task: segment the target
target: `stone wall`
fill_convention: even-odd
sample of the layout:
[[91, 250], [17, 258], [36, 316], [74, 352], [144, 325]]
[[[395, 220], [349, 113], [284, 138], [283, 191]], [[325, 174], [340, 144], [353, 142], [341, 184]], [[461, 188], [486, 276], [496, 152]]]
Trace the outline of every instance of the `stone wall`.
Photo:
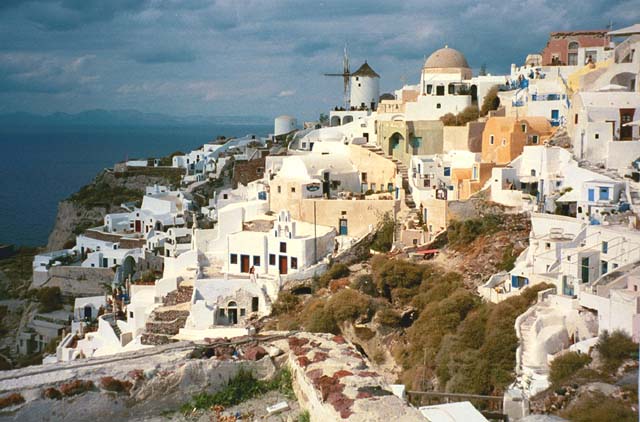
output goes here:
[[99, 268], [68, 266], [49, 267], [47, 279], [41, 284], [37, 285], [32, 285], [32, 287], [60, 287], [62, 294], [66, 296], [82, 297], [91, 296], [99, 296], [105, 294], [104, 284], [111, 284], [115, 274], [113, 270], [109, 268]]

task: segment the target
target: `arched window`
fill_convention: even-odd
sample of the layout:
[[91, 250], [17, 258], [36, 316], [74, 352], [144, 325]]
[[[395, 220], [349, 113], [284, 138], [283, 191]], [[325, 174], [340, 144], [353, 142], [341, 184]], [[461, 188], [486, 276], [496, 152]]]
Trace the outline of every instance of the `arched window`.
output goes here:
[[531, 171], [531, 176], [536, 176], [536, 171], [537, 170], [533, 169]]
[[579, 47], [579, 43], [577, 41], [573, 41], [568, 44], [568, 49], [571, 50], [577, 50]]
[[234, 301], [230, 301], [227, 306], [227, 308], [237, 307], [237, 303]]

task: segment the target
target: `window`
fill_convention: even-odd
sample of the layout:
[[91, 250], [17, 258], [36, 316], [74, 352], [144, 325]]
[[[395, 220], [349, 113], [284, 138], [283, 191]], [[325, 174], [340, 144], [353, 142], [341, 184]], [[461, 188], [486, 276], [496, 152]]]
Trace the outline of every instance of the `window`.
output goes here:
[[277, 188], [277, 192], [280, 193], [281, 193], [281, 186], [278, 186]]
[[597, 133], [595, 133], [594, 137], [595, 139], [599, 139], [599, 134]]
[[280, 248], [279, 248], [281, 253], [286, 253], [287, 251], [287, 247], [286, 242], [280, 242]]
[[238, 259], [237, 254], [231, 254], [230, 257], [230, 263], [233, 264], [237, 264]]
[[367, 183], [367, 174], [368, 173], [364, 172], [361, 174], [362, 182], [363, 183]]
[[550, 242], [546, 242], [545, 245], [545, 249], [549, 250], [550, 248], [551, 250], [551, 244]]
[[448, 89], [448, 93], [449, 95], [453, 95], [455, 92], [455, 86], [453, 84], [449, 84]]
[[575, 113], [574, 116], [574, 124], [578, 124], [578, 113]]
[[426, 90], [427, 94], [432, 94], [432, 92], [433, 86], [429, 84], [428, 86], [427, 84]]
[[253, 265], [256, 266], [260, 266], [260, 262], [261, 262], [260, 256], [253, 256]]
[[291, 187], [291, 192], [293, 193], [297, 192], [296, 191], [295, 187]]
[[534, 144], [538, 144], [539, 140], [539, 139], [538, 135], [533, 135], [532, 138], [532, 143]]
[[291, 269], [297, 269], [298, 266], [297, 262], [297, 258], [293, 257], [291, 257], [291, 261], [290, 265]]
[[437, 109], [441, 109], [441, 103], [437, 103], [436, 106]]
[[449, 167], [444, 167], [444, 176], [450, 176], [451, 174], [451, 168]]
[[489, 141], [492, 146], [494, 143], [494, 135], [490, 135]]
[[522, 125], [521, 123], [521, 129], [523, 133], [526, 133], [527, 131], [527, 126], [524, 122]]
[[501, 144], [502, 142], [502, 146], [506, 146], [506, 139], [503, 138]]
[[444, 96], [445, 94], [445, 87], [442, 85], [436, 87], [436, 95], [439, 96]]
[[245, 308], [241, 308], [240, 311], [240, 316], [243, 317], [246, 315], [246, 311]]
[[275, 254], [269, 254], [269, 265], [276, 265], [276, 258]]
[[472, 178], [473, 180], [477, 180], [478, 178], [478, 167], [476, 166], [475, 165], [472, 169]]
[[606, 274], [608, 271], [608, 262], [606, 261], [601, 261], [601, 275]]
[[607, 241], [603, 241], [602, 244], [602, 253], [608, 253], [608, 243]]
[[605, 187], [601, 187], [599, 190], [599, 200], [609, 200], [609, 188]]
[[252, 312], [256, 312], [258, 311], [259, 303], [259, 298], [257, 297], [253, 297], [252, 300]]
[[134, 314], [131, 310], [129, 313], [129, 318], [134, 318]]
[[579, 43], [575, 41], [573, 41], [568, 44], [568, 49], [571, 50], [577, 50], [579, 47]]

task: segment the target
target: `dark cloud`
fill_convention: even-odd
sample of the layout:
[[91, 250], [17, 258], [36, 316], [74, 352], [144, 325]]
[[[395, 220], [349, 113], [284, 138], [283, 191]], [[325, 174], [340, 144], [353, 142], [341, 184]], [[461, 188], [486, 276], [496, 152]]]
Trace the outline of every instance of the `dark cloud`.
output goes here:
[[74, 0], [48, 1], [27, 1], [22, 8], [27, 19], [37, 24], [46, 30], [65, 31], [76, 29], [83, 26], [98, 22], [107, 22], [112, 20], [116, 15], [129, 13], [142, 10], [147, 3], [147, 0], [110, 0], [106, 1]]
[[267, 114], [295, 113], [301, 117], [316, 117], [319, 112], [340, 102], [342, 97], [341, 80], [323, 77], [321, 73], [340, 70], [343, 44], [348, 43], [353, 68], [357, 67], [366, 59], [381, 76], [381, 91], [390, 91], [399, 87], [402, 80], [416, 84], [424, 57], [446, 44], [463, 52], [471, 66], [477, 69], [484, 63], [491, 73], [508, 73], [510, 63], [521, 63], [528, 53], [541, 51], [550, 31], [603, 28], [612, 20], [615, 27], [626, 26], [640, 20], [640, 8], [634, 7], [638, 0], [568, 0], [560, 4], [549, 0], [447, 0], [408, 0], [401, 2], [382, 0], [326, 0], [312, 1], [286, 0], [31, 0], [0, 0], [0, 102], [4, 109], [50, 112], [95, 108], [138, 108], [144, 110], [176, 113]]
[[131, 56], [136, 62], [146, 64], [155, 64], [178, 63], [188, 63], [196, 61], [196, 54], [193, 50], [185, 48], [176, 48], [178, 49], [156, 50], [141, 51], [138, 53]]

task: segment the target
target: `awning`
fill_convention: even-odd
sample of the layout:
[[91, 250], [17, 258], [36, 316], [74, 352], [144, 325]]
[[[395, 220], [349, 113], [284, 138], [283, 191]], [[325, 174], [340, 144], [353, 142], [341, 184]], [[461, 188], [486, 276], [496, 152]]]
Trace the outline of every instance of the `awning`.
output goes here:
[[578, 191], [575, 189], [565, 193], [558, 198], [557, 197], [556, 202], [577, 202], [579, 199], [579, 195]]
[[637, 34], [640, 34], [640, 24], [635, 24], [628, 27], [622, 28], [614, 31], [610, 31], [607, 35], [612, 36], [629, 36]]

